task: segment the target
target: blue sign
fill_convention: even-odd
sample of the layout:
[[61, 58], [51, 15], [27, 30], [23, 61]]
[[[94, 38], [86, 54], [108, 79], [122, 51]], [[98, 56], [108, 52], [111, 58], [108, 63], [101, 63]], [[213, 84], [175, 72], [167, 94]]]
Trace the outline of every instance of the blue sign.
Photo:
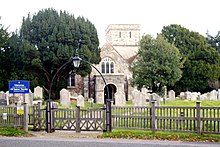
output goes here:
[[12, 80], [14, 81], [9, 81], [9, 93], [12, 94], [18, 93], [21, 94], [29, 93], [29, 81], [25, 80]]

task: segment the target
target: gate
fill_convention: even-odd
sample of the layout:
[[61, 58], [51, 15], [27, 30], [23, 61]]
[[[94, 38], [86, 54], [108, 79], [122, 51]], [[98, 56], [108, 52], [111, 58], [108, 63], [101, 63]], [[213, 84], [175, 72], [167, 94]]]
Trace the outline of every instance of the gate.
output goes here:
[[105, 126], [105, 108], [84, 109], [80, 109], [80, 107], [76, 107], [75, 109], [64, 109], [60, 108], [56, 109], [52, 109], [52, 113], [53, 127], [55, 130], [74, 130], [78, 132], [83, 131], [104, 131], [106, 127]]
[[[105, 131], [106, 129], [106, 108], [98, 108], [82, 109], [79, 107], [74, 108], [76, 109], [62, 108], [53, 108], [51, 109], [52, 121], [52, 127], [50, 127], [54, 130], [70, 130], [78, 132], [83, 131]], [[33, 112], [29, 115], [29, 120], [33, 120], [28, 122], [34, 125], [34, 130], [45, 130], [46, 128], [46, 109], [42, 109], [40, 104], [39, 106], [39, 103], [38, 106], [34, 106], [33, 108]]]

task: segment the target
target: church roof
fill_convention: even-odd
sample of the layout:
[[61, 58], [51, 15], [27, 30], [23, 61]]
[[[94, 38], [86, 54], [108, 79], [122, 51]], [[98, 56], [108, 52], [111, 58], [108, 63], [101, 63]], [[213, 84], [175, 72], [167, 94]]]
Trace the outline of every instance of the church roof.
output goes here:
[[113, 46], [116, 51], [125, 59], [127, 60], [128, 59], [136, 55], [138, 51], [138, 47], [136, 46], [126, 46], [128, 47], [120, 46]]

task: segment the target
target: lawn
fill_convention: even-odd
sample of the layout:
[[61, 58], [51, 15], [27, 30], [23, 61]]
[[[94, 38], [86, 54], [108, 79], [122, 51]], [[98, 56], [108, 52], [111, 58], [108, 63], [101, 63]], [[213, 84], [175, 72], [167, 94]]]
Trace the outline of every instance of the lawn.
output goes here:
[[32, 135], [20, 129], [17, 129], [13, 127], [6, 126], [2, 127], [4, 126], [0, 126], [0, 136], [8, 136], [23, 137], [28, 137], [32, 136]]
[[187, 133], [163, 132], [159, 132], [153, 133], [150, 131], [132, 130], [120, 130], [115, 129], [111, 132], [106, 132], [99, 136], [99, 138], [117, 138], [130, 139], [134, 139], [153, 140], [176, 140], [181, 141], [200, 142], [220, 142], [220, 135], [206, 134], [199, 135], [195, 133]]

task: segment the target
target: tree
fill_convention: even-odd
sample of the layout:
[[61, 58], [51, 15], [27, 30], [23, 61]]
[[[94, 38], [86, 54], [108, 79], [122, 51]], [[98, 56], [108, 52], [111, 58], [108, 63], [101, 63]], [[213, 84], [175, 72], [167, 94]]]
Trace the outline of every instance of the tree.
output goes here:
[[7, 72], [6, 68], [7, 64], [5, 61], [7, 57], [6, 58], [5, 51], [5, 45], [7, 42], [9, 38], [9, 35], [7, 31], [1, 23], [0, 25], [0, 89], [5, 90], [7, 90], [3, 87], [5, 87], [5, 83]]
[[207, 35], [206, 40], [208, 43], [209, 44], [214, 48], [220, 53], [220, 31], [219, 31], [216, 36], [211, 36], [208, 31], [206, 34]]
[[171, 86], [173, 86], [181, 77], [181, 73], [182, 73], [180, 69], [182, 67], [181, 56], [178, 49], [173, 45], [169, 43], [160, 35], [158, 35], [156, 39], [153, 38], [149, 35], [144, 35], [140, 42], [140, 48], [138, 52], [138, 54], [137, 61], [131, 66], [131, 70], [133, 73], [133, 79], [132, 81], [135, 86], [136, 84], [139, 89], [145, 85], [154, 91], [160, 91], [162, 87], [166, 85]]
[[185, 60], [182, 70], [183, 71], [182, 78], [177, 82], [173, 88], [178, 92], [183, 91], [189, 90], [190, 91], [196, 91], [205, 92], [210, 90], [209, 83], [210, 81], [214, 81], [219, 78], [220, 74], [219, 75], [220, 71], [219, 65], [220, 61], [220, 57], [217, 51], [213, 48], [206, 42], [205, 37], [196, 32], [190, 31], [187, 29], [179, 25], [174, 24], [167, 26], [163, 27], [162, 31], [162, 35], [171, 43], [172, 43], [179, 49], [181, 54]]
[[[79, 48], [79, 53], [81, 57], [88, 61], [92, 63], [99, 63], [100, 59], [100, 55], [99, 42], [96, 29], [94, 25], [88, 20], [86, 20], [82, 17], [75, 18], [74, 16], [62, 11], [58, 12], [52, 9], [46, 9], [39, 12], [31, 17], [29, 13], [28, 18], [23, 18], [23, 20], [19, 36], [22, 41], [27, 41], [36, 48], [29, 50], [31, 57], [24, 59], [25, 67], [27, 67], [33, 71], [32, 74], [39, 79], [37, 79], [43, 86], [44, 84], [44, 88], [47, 92], [52, 79], [52, 78], [59, 68], [72, 56], [74, 56], [76, 48]], [[84, 76], [91, 72], [91, 67], [86, 64], [82, 64], [79, 70], [74, 69], [74, 67], [70, 65], [65, 67], [62, 71], [58, 73], [57, 78], [55, 81], [53, 88], [58, 91], [60, 87], [66, 86], [66, 79], [68, 75], [71, 70], [76, 70], [77, 73]]]

